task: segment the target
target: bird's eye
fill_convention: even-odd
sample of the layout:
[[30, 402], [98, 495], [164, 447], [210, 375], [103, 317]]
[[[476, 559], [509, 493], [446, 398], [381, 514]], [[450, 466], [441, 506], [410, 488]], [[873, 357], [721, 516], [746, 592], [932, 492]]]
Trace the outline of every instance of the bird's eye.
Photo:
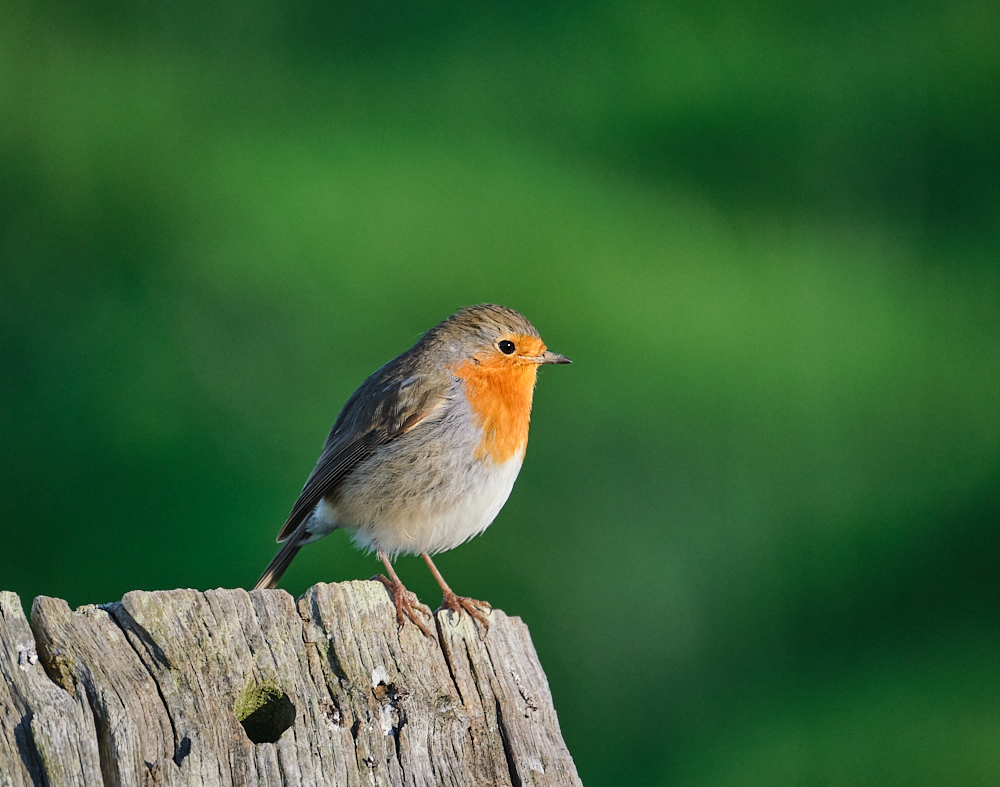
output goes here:
[[512, 341], [506, 340], [501, 340], [497, 345], [498, 349], [504, 354], [509, 355], [513, 353], [516, 349], [515, 345]]

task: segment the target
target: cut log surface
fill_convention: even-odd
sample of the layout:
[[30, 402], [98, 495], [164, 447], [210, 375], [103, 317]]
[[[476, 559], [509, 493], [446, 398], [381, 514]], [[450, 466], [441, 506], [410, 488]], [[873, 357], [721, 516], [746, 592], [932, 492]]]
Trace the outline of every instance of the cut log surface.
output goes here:
[[426, 638], [410, 623], [399, 630], [388, 594], [377, 581], [312, 586], [297, 602], [282, 590], [133, 591], [117, 603], [71, 610], [63, 600], [41, 596], [33, 602], [30, 628], [15, 593], [0, 595], [0, 787], [83, 785], [457, 785], [581, 785], [574, 764], [562, 739], [548, 686], [525, 624], [495, 609], [486, 633], [466, 615], [438, 612], [435, 640]]

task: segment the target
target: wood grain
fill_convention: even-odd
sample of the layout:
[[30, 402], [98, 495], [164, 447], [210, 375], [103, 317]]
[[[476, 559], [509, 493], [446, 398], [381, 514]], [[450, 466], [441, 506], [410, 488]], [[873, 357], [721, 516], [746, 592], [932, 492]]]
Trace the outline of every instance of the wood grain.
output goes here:
[[497, 610], [491, 614], [488, 633], [449, 611], [437, 613], [436, 639], [425, 639], [413, 625], [397, 630], [394, 607], [382, 585], [373, 581], [312, 586], [297, 602], [283, 590], [133, 591], [117, 603], [71, 611], [65, 601], [42, 596], [34, 601], [29, 628], [16, 594], [0, 592], [0, 787], [55, 785], [431, 785], [581, 785], [562, 738], [548, 686], [525, 624]]

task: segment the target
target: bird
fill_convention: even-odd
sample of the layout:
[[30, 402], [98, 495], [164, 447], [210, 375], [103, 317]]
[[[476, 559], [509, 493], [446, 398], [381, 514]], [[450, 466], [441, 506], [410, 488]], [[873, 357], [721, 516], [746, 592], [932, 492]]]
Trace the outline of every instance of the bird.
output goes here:
[[517, 311], [492, 303], [463, 308], [423, 334], [415, 345], [371, 374], [348, 399], [335, 421], [318, 460], [276, 539], [282, 546], [263, 572], [254, 589], [274, 588], [300, 549], [338, 529], [349, 531], [356, 546], [377, 553], [389, 576], [375, 575], [393, 597], [399, 629], [410, 619], [426, 637], [432, 636], [419, 614], [432, 615], [398, 578], [391, 561], [401, 554], [420, 554], [443, 592], [442, 608], [467, 613], [487, 628], [490, 604], [453, 593], [430, 556], [457, 547], [482, 532], [492, 523], [509, 497], [524, 460], [537, 370], [542, 365], [571, 363], [570, 359], [547, 349], [533, 325]]

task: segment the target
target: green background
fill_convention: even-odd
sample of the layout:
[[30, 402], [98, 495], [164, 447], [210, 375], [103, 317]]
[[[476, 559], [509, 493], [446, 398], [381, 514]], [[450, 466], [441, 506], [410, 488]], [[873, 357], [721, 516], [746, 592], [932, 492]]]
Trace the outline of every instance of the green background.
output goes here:
[[[487, 600], [528, 622], [551, 684], [565, 737], [586, 785], [995, 785], [1000, 768], [1000, 70], [1000, 5], [983, 2], [792, 3], [385, 0], [378, 2], [3, 2], [0, 17], [0, 588], [87, 603], [114, 601], [130, 589], [249, 587], [275, 551], [274, 539], [343, 401], [367, 375], [461, 305], [495, 301], [521, 310], [573, 365], [541, 370], [525, 470], [493, 528], [437, 562], [457, 591]], [[301, 552], [282, 585], [296, 595], [315, 582], [368, 577], [380, 568], [339, 533]], [[397, 568], [410, 587], [435, 607], [440, 594], [419, 559], [403, 558]]]

